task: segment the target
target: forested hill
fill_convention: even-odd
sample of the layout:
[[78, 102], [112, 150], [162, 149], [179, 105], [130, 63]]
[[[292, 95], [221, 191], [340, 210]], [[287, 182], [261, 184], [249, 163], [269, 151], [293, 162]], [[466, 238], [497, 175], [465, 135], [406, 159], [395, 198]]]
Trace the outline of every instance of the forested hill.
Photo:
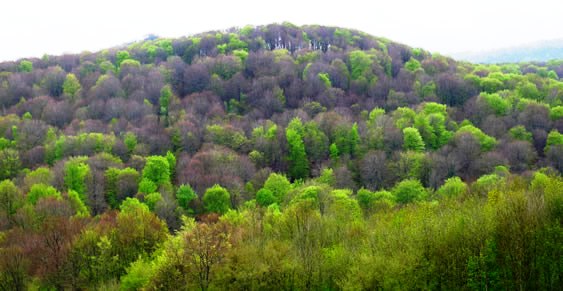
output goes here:
[[152, 39], [94, 53], [54, 56], [0, 63], [0, 290], [20, 290], [28, 288], [85, 289], [287, 289], [328, 290], [351, 289], [557, 289], [563, 284], [561, 243], [563, 134], [563, 61], [477, 66], [349, 29], [318, 26], [299, 27], [286, 23], [205, 33], [178, 39]]

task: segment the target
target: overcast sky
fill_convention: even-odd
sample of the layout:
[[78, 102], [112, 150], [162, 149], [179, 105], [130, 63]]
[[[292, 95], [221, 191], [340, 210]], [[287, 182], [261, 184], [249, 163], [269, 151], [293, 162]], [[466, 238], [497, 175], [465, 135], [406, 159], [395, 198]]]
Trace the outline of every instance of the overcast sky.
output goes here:
[[287, 21], [298, 25], [307, 24], [331, 25], [357, 29], [378, 36], [382, 36], [408, 45], [446, 54], [461, 52], [487, 50], [544, 40], [563, 38], [563, 0], [411, 0], [364, 1], [356, 0], [319, 1], [303, 0], [251, 1], [247, 0], [216, 1], [208, 0], [193, 1], [153, 0], [149, 1], [95, 0], [2, 0], [0, 19], [0, 60], [13, 60], [26, 57], [40, 57], [44, 54], [78, 53], [82, 51], [95, 51], [140, 39], [150, 33], [166, 37], [175, 37], [236, 26], [256, 25]]

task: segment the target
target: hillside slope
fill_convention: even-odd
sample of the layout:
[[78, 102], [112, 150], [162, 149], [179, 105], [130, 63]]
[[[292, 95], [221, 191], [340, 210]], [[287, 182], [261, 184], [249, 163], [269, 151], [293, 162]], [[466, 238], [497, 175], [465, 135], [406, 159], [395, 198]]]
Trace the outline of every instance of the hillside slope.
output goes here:
[[0, 289], [174, 289], [287, 290], [392, 289], [557, 289], [561, 284], [561, 195], [563, 159], [563, 61], [477, 66], [349, 29], [318, 26], [296, 26], [286, 23], [205, 33], [178, 39], [153, 39], [103, 51], [0, 63]]

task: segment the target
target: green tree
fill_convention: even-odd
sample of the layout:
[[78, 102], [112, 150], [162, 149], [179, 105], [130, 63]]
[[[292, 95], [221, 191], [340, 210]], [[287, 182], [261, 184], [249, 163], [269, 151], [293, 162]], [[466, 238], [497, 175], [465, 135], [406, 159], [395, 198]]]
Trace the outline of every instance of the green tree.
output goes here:
[[403, 148], [406, 150], [411, 150], [415, 151], [420, 152], [424, 151], [425, 147], [424, 141], [423, 140], [417, 128], [412, 127], [408, 127], [403, 129]]
[[75, 101], [78, 96], [81, 89], [81, 85], [79, 81], [75, 75], [71, 73], [69, 73], [68, 75], [67, 73], [65, 80], [63, 84], [63, 91], [64, 95], [68, 97], [71, 101]]
[[395, 198], [398, 203], [404, 204], [416, 201], [423, 200], [427, 194], [426, 190], [420, 182], [419, 180], [413, 179], [408, 179], [400, 182], [393, 188], [391, 192]]
[[171, 181], [174, 180], [175, 176], [176, 168], [176, 157], [171, 151], [167, 151], [166, 155], [165, 157], [168, 162], [169, 167], [170, 179]]
[[495, 93], [487, 94], [489, 93], [481, 93], [480, 98], [485, 101], [487, 105], [491, 108], [496, 115], [507, 115], [509, 112], [511, 106], [510, 102], [500, 96], [499, 94]]
[[335, 143], [332, 143], [329, 148], [330, 156], [330, 157], [333, 161], [337, 161], [339, 156], [339, 152], [338, 147]]
[[517, 125], [519, 126], [512, 127], [509, 131], [509, 132], [513, 139], [525, 141], [532, 142], [532, 135], [531, 133], [527, 131], [525, 127], [521, 125]]
[[358, 127], [357, 123], [354, 123], [349, 133], [349, 138], [348, 136], [350, 153], [352, 157], [356, 157], [358, 154], [358, 149], [361, 141], [360, 140], [360, 136], [358, 131]]
[[349, 54], [350, 64], [350, 70], [352, 79], [355, 80], [359, 79], [361, 77], [371, 73], [371, 66], [373, 62], [370, 56], [366, 52], [359, 50], [355, 50], [357, 51], [353, 51]]
[[124, 143], [126, 146], [129, 153], [130, 155], [134, 151], [138, 143], [136, 135], [132, 132], [127, 132], [124, 137]]
[[288, 143], [288, 147], [289, 153], [288, 159], [290, 163], [289, 175], [294, 179], [299, 179], [306, 178], [309, 174], [309, 165], [303, 141], [303, 127], [300, 118], [294, 118], [286, 130], [286, 138]]
[[280, 204], [283, 202], [287, 194], [291, 188], [291, 184], [288, 179], [284, 175], [275, 173], [271, 173], [268, 178], [265, 182], [263, 188], [271, 191], [275, 198], [277, 203]]
[[421, 68], [421, 65], [419, 61], [411, 57], [409, 61], [406, 62], [404, 66], [405, 68], [406, 69], [411, 72], [414, 72]]
[[26, 60], [22, 60], [20, 63], [18, 68], [20, 72], [31, 72], [33, 69], [33, 63], [30, 61]]
[[145, 166], [142, 172], [143, 178], [149, 179], [158, 186], [171, 183], [170, 176], [170, 165], [168, 160], [166, 157], [158, 156], [151, 156], [147, 158]]
[[149, 207], [149, 210], [154, 211], [157, 204], [157, 203], [163, 199], [161, 194], [158, 192], [155, 192], [145, 195], [144, 199], [144, 203]]
[[79, 194], [82, 201], [86, 201], [87, 197], [87, 182], [91, 175], [91, 173], [89, 165], [85, 163], [85, 159], [81, 158], [75, 158], [68, 161], [65, 165], [65, 174], [64, 178], [65, 186], [68, 188], [66, 189], [75, 191]]
[[388, 209], [395, 205], [395, 197], [391, 192], [384, 190], [373, 192], [363, 188], [357, 191], [356, 198], [358, 203], [363, 210], [368, 214], [374, 211], [381, 209]]
[[261, 188], [256, 194], [256, 202], [260, 205], [265, 207], [277, 202], [278, 199], [276, 197], [271, 190], [265, 188]]
[[151, 179], [145, 178], [144, 178], [139, 182], [138, 191], [140, 193], [149, 194], [154, 192], [158, 189], [158, 185], [154, 183]]
[[479, 141], [481, 148], [482, 151], [488, 151], [492, 149], [496, 144], [497, 142], [495, 138], [487, 135], [481, 131], [482, 130], [470, 124], [468, 124], [461, 127], [457, 130], [456, 134], [469, 133], [473, 135]]
[[75, 212], [77, 216], [84, 217], [88, 216], [89, 215], [89, 211], [87, 207], [82, 200], [79, 193], [73, 190], [69, 190], [68, 195], [68, 199], [69, 201], [71, 206]]
[[11, 149], [7, 148], [0, 151], [0, 180], [9, 179], [15, 177], [20, 170], [21, 164], [18, 151]]
[[332, 88], [332, 84], [330, 80], [329, 74], [327, 73], [318, 73], [318, 77], [320, 81], [324, 84], [326, 88]]
[[164, 117], [165, 121], [165, 126], [167, 126], [169, 121], [169, 106], [172, 96], [172, 91], [170, 86], [166, 85], [161, 89], [160, 94], [159, 102], [160, 106], [160, 115]]
[[213, 212], [217, 213], [222, 214], [226, 213], [230, 208], [230, 195], [228, 191], [224, 188], [217, 184], [212, 187], [207, 189], [203, 197], [203, 201], [205, 209], [209, 212]]
[[0, 218], [6, 219], [10, 225], [14, 222], [13, 219], [16, 212], [23, 204], [23, 198], [20, 193], [18, 189], [12, 181], [8, 180], [3, 180], [0, 184]]
[[436, 191], [437, 194], [443, 197], [456, 197], [464, 194], [468, 192], [468, 186], [458, 177], [452, 177], [447, 179], [443, 185]]
[[546, 144], [544, 151], [547, 152], [550, 147], [552, 146], [563, 145], [563, 134], [559, 133], [560, 132], [556, 129], [554, 129], [550, 131], [547, 137]]
[[116, 54], [116, 63], [117, 67], [120, 67], [121, 63], [126, 60], [131, 58], [129, 52], [125, 50], [121, 50], [123, 51], [118, 51]]
[[178, 201], [179, 206], [188, 211], [190, 202], [197, 198], [197, 194], [195, 192], [189, 184], [182, 184], [178, 189], [176, 193], [176, 197]]
[[35, 205], [40, 199], [48, 197], [53, 197], [58, 200], [62, 199], [61, 193], [58, 190], [51, 186], [43, 184], [36, 184], [31, 187], [31, 189], [27, 195], [27, 201], [32, 204]]

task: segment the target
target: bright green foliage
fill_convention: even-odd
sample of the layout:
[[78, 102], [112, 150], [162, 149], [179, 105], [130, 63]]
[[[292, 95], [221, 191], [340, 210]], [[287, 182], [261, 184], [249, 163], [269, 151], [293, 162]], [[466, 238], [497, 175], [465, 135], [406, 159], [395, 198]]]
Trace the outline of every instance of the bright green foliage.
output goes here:
[[79, 193], [73, 190], [69, 190], [68, 195], [68, 199], [69, 201], [71, 206], [75, 212], [77, 216], [84, 217], [88, 216], [89, 215], [89, 211], [87, 207], [81, 199]]
[[109, 72], [116, 72], [116, 67], [111, 62], [107, 61], [104, 61], [99, 64], [100, 70], [102, 74], [106, 74]]
[[369, 120], [371, 124], [374, 124], [376, 120], [379, 116], [381, 116], [385, 115], [385, 109], [379, 108], [380, 107], [375, 107], [374, 109], [370, 111], [369, 116]]
[[256, 202], [260, 205], [265, 207], [277, 202], [278, 200], [271, 190], [265, 188], [261, 188], [256, 194]]
[[172, 91], [170, 85], [166, 85], [161, 89], [160, 94], [159, 102], [160, 106], [160, 112], [161, 116], [164, 116], [166, 124], [168, 124], [168, 117], [169, 107], [170, 101], [172, 97]]
[[357, 123], [354, 123], [349, 133], [349, 137], [348, 138], [350, 146], [349, 147], [351, 156], [354, 157], [358, 154], [359, 146], [361, 141], [360, 140], [360, 136], [358, 131], [358, 127]]
[[563, 106], [554, 106], [556, 107], [552, 107], [550, 111], [550, 118], [555, 121], [563, 118]]
[[348, 223], [356, 221], [361, 218], [361, 209], [359, 204], [357, 200], [350, 197], [352, 192], [351, 190], [345, 189], [338, 189], [330, 192], [328, 196], [328, 204], [325, 215], [336, 220], [336, 224], [345, 227]]
[[205, 209], [209, 212], [213, 212], [217, 213], [222, 214], [226, 213], [230, 208], [231, 203], [230, 199], [230, 195], [228, 191], [224, 188], [217, 184], [212, 187], [207, 189], [202, 199], [204, 204]]
[[551, 131], [550, 131], [547, 137], [545, 151], [547, 151], [547, 150], [550, 146], [563, 145], [563, 134], [559, 133], [560, 132], [555, 129]]
[[120, 51], [119, 50], [116, 54], [116, 63], [117, 67], [120, 67], [122, 62], [126, 60], [131, 58], [131, 57], [128, 51], [124, 50]]
[[18, 68], [20, 72], [31, 72], [33, 69], [33, 63], [30, 61], [26, 60], [22, 60], [20, 63]]
[[9, 140], [3, 137], [0, 137], [0, 150], [3, 150], [11, 146], [12, 144], [13, 143]]
[[353, 51], [349, 54], [350, 62], [350, 68], [351, 76], [353, 80], [358, 80], [360, 77], [368, 75], [371, 73], [371, 66], [373, 62], [371, 58], [368, 54], [363, 51], [356, 50], [358, 51]]
[[441, 196], [444, 197], [457, 197], [463, 195], [468, 192], [468, 186], [458, 177], [452, 177], [447, 179], [443, 185], [438, 189], [436, 193]]
[[496, 144], [497, 142], [495, 138], [487, 135], [481, 131], [482, 130], [470, 124], [468, 124], [461, 127], [457, 130], [456, 134], [467, 133], [469, 133], [473, 135], [479, 142], [481, 146], [481, 150], [484, 151], [488, 151], [492, 149]]
[[432, 149], [438, 149], [449, 142], [453, 134], [451, 131], [446, 130], [446, 114], [441, 111], [440, 107], [431, 105], [429, 106], [425, 106], [424, 110], [415, 117], [414, 125], [418, 130], [426, 145]]
[[306, 178], [309, 174], [309, 166], [306, 153], [305, 148], [303, 141], [303, 127], [300, 119], [294, 118], [286, 130], [286, 137], [288, 145], [289, 154], [288, 158], [290, 165], [289, 174], [291, 178], [296, 179]]
[[141, 193], [149, 194], [154, 192], [158, 189], [158, 185], [148, 178], [144, 178], [139, 182], [138, 192]]
[[337, 161], [340, 153], [338, 149], [338, 146], [334, 143], [332, 143], [329, 148], [330, 156], [330, 157], [333, 161]]
[[510, 129], [509, 132], [512, 138], [519, 140], [525, 141], [532, 142], [532, 135], [531, 133], [527, 131], [525, 127], [521, 125], [519, 125]]
[[435, 114], [439, 114], [443, 116], [447, 116], [447, 107], [446, 105], [434, 102], [427, 102], [426, 104], [425, 102], [423, 107], [422, 112], [427, 115]]
[[264, 189], [271, 191], [275, 198], [277, 203], [280, 204], [284, 201], [285, 197], [291, 188], [291, 184], [287, 178], [283, 174], [271, 173], [267, 179], [264, 184]]
[[137, 145], [137, 139], [136, 135], [132, 132], [127, 132], [124, 137], [124, 143], [126, 146], [130, 154], [131, 153], [135, 150], [135, 149]]
[[550, 70], [547, 75], [547, 77], [554, 80], [558, 80], [559, 78], [558, 74], [554, 70]]
[[189, 184], [182, 184], [178, 189], [176, 193], [176, 197], [178, 201], [179, 206], [188, 211], [190, 202], [197, 198], [198, 196]]
[[231, 33], [229, 36], [229, 41], [227, 47], [228, 50], [231, 51], [238, 50], [242, 50], [246, 51], [248, 48], [248, 44], [244, 41], [240, 40], [237, 34], [235, 34]]
[[77, 192], [80, 196], [82, 201], [86, 201], [87, 193], [87, 182], [91, 175], [90, 169], [89, 165], [85, 163], [85, 159], [81, 158], [74, 158], [65, 163], [65, 174], [64, 179], [65, 185], [69, 191], [72, 190]]
[[411, 72], [414, 72], [421, 68], [421, 65], [419, 61], [411, 57], [410, 60], [405, 63], [405, 69], [406, 69]]
[[66, 97], [67, 95], [70, 100], [74, 101], [78, 95], [82, 87], [79, 81], [75, 75], [71, 73], [67, 74], [67, 75], [63, 84], [63, 92]]
[[51, 186], [43, 184], [36, 184], [31, 187], [31, 189], [27, 194], [27, 201], [32, 204], [35, 205], [39, 200], [43, 198], [52, 197], [56, 199], [62, 199], [61, 193]]
[[395, 198], [398, 203], [404, 204], [412, 202], [419, 201], [425, 199], [427, 194], [426, 190], [420, 182], [419, 180], [413, 179], [408, 179], [400, 182], [393, 188], [391, 192]]
[[142, 203], [136, 198], [126, 198], [123, 202], [120, 207], [121, 213], [126, 214], [130, 214], [142, 212], [149, 212], [149, 209], [147, 205]]
[[170, 165], [166, 157], [158, 156], [151, 156], [147, 158], [145, 166], [142, 173], [143, 178], [150, 180], [158, 186], [165, 184], [170, 184]]
[[535, 100], [541, 100], [544, 98], [543, 97], [537, 87], [534, 83], [528, 81], [524, 81], [519, 83], [517, 89], [518, 94], [523, 98]]
[[0, 180], [9, 179], [14, 178], [19, 171], [21, 167], [21, 163], [18, 151], [9, 148], [5, 148], [7, 149], [0, 150]]
[[162, 200], [162, 195], [158, 192], [154, 192], [149, 194], [144, 197], [144, 202], [149, 208], [149, 210], [154, 211], [155, 207], [158, 202]]
[[241, 62], [245, 62], [248, 56], [248, 52], [245, 50], [234, 50], [233, 53], [233, 55], [239, 58], [240, 58]]
[[416, 116], [416, 112], [410, 108], [406, 107], [398, 107], [393, 113], [393, 117], [395, 120], [395, 124], [397, 128], [402, 129], [413, 125]]
[[318, 181], [321, 183], [328, 184], [326, 185], [334, 186], [336, 182], [336, 180], [333, 169], [331, 168], [326, 168], [322, 170], [321, 174], [318, 178]]
[[330, 78], [328, 73], [318, 73], [318, 77], [320, 81], [324, 84], [326, 88], [331, 88], [332, 86], [332, 82], [331, 84]]
[[478, 178], [471, 186], [473, 191], [482, 195], [486, 195], [492, 190], [496, 188], [502, 188], [502, 184], [503, 178], [500, 176], [496, 174], [487, 174], [489, 175], [484, 175]]
[[141, 65], [139, 61], [132, 59], [125, 59], [127, 60], [123, 60], [120, 64], [120, 70], [127, 67], [134, 68], [139, 68]]
[[132, 263], [127, 269], [127, 274], [121, 277], [120, 283], [120, 290], [140, 290], [147, 285], [149, 281], [154, 274], [155, 270], [155, 265], [145, 258], [140, 258]]
[[384, 190], [373, 192], [363, 188], [357, 191], [356, 198], [362, 209], [368, 213], [379, 210], [385, 209], [389, 209], [395, 205], [395, 196], [391, 192]]
[[493, 93], [503, 89], [504, 88], [504, 84], [502, 81], [495, 78], [487, 77], [485, 77], [481, 79], [480, 84], [482, 91], [489, 93]]
[[17, 211], [23, 204], [23, 198], [15, 184], [9, 180], [3, 180], [0, 184], [0, 219], [7, 219], [8, 223], [13, 223], [13, 218]]
[[48, 168], [44, 167], [40, 167], [36, 169], [27, 173], [24, 179], [24, 183], [26, 186], [30, 186], [34, 184], [40, 184], [38, 183], [48, 184], [46, 185], [52, 184], [53, 179], [54, 177], [52, 171]]
[[425, 147], [424, 141], [423, 140], [418, 130], [418, 129], [412, 127], [408, 127], [404, 129], [403, 130], [403, 148], [406, 150], [411, 150], [420, 152], [424, 151]]
[[[131, 263], [141, 257], [149, 257], [166, 238], [168, 234], [166, 228], [166, 224], [155, 215], [149, 211], [148, 206], [134, 198], [126, 198], [121, 206], [121, 210], [117, 216], [116, 225], [111, 235], [103, 236], [96, 245], [100, 248], [107, 248], [111, 255], [108, 258], [108, 266], [112, 266], [110, 270], [104, 270], [103, 274], [114, 271], [112, 276], [120, 276]], [[119, 260], [114, 256], [117, 252], [119, 255]]]
[[165, 157], [168, 162], [169, 167], [170, 179], [171, 180], [173, 180], [175, 176], [176, 166], [176, 157], [171, 151], [167, 151]]
[[499, 94], [495, 93], [487, 94], [489, 93], [481, 93], [480, 97], [484, 100], [489, 107], [493, 110], [496, 115], [505, 115], [509, 113], [510, 109], [511, 106], [509, 101], [501, 97]]

